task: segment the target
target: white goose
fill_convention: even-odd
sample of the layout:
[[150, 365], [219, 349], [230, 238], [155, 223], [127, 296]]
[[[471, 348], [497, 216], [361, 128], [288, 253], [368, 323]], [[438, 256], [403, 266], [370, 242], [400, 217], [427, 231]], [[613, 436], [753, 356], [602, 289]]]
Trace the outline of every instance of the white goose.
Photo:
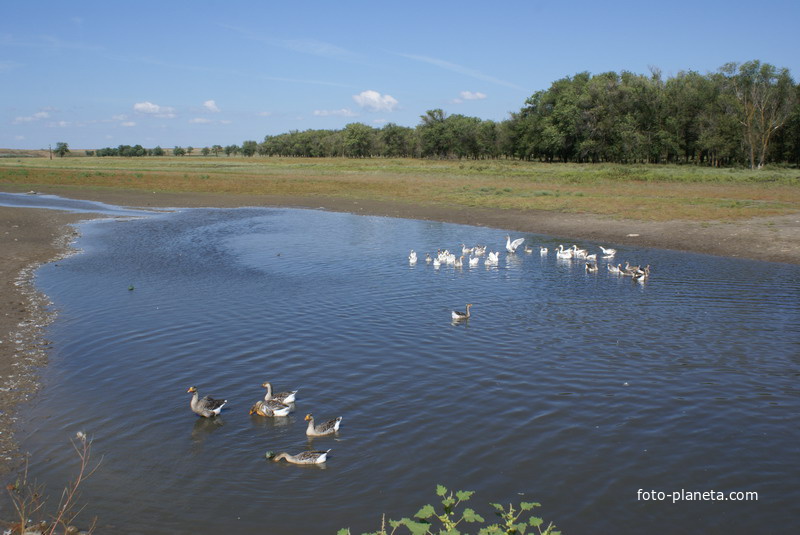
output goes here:
[[465, 246], [467, 245], [462, 243], [462, 254], [466, 256], [466, 255], [470, 255], [474, 250], [474, 248], [469, 248]]
[[456, 267], [459, 268], [463, 266], [463, 261], [464, 257], [463, 255], [456, 259], [455, 259], [453, 264], [455, 268]]
[[540, 255], [544, 256], [548, 255], [548, 248], [543, 246], [540, 246]]
[[557, 258], [565, 259], [569, 259], [573, 258], [573, 253], [572, 249], [564, 249], [563, 244], [560, 244], [557, 250], [556, 249], [556, 254]]
[[498, 265], [499, 259], [499, 252], [489, 252], [489, 253], [485, 261], [485, 265], [494, 266], [494, 265]]
[[473, 304], [467, 304], [465, 312], [456, 311], [452, 311], [451, 316], [454, 321], [457, 321], [469, 319], [471, 316], [470, 309]]
[[417, 253], [412, 249], [410, 252], [408, 259], [410, 264], [412, 265], [416, 264], [418, 259], [417, 257]]
[[604, 257], [608, 257], [608, 258], [612, 257], [617, 253], [616, 249], [612, 248], [606, 248], [602, 246], [599, 246], [603, 253]]
[[469, 259], [469, 266], [471, 267], [475, 267], [479, 265], [480, 258], [477, 256], [471, 256]]
[[519, 238], [512, 241], [509, 234], [507, 238], [506, 248], [509, 253], [515, 253], [518, 247], [524, 243], [524, 238]]
[[486, 247], [488, 246], [480, 246], [476, 245], [473, 249], [474, 254], [477, 256], [481, 256], [485, 254], [486, 252]]

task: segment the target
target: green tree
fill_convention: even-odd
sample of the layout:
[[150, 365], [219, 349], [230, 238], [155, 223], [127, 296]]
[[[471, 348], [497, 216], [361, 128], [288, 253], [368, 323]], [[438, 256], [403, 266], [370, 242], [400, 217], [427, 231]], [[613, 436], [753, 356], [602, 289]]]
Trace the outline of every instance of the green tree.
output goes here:
[[796, 103], [794, 84], [787, 69], [778, 69], [773, 65], [755, 60], [743, 64], [729, 63], [721, 68], [727, 79], [738, 104], [738, 119], [744, 131], [744, 139], [751, 169], [761, 169], [765, 165], [770, 141], [777, 130], [783, 126], [791, 114]]
[[344, 133], [344, 146], [345, 154], [350, 157], [362, 158], [371, 156], [374, 144], [374, 129], [361, 123], [351, 123], [345, 126]]
[[209, 155], [211, 151], [209, 148], [210, 147], [203, 147], [202, 151], [201, 149], [201, 153], [203, 156], [207, 156]]
[[452, 149], [453, 143], [451, 132], [446, 123], [447, 116], [442, 109], [427, 110], [425, 115], [419, 116], [422, 122], [417, 128], [421, 146], [422, 157], [436, 156], [440, 158], [446, 158]]
[[258, 149], [258, 143], [253, 140], [248, 140], [243, 142], [241, 149], [242, 155], [247, 157], [251, 157], [255, 155]]
[[69, 146], [68, 148], [68, 143], [64, 142], [58, 142], [56, 145], [55, 151], [54, 151], [58, 156], [63, 158], [67, 153], [70, 153]]
[[164, 156], [165, 154], [165, 152], [160, 146], [156, 146], [152, 151], [152, 155], [155, 156]]
[[183, 147], [176, 146], [173, 150], [173, 155], [176, 156], [184, 156], [186, 153], [186, 149], [182, 148]]

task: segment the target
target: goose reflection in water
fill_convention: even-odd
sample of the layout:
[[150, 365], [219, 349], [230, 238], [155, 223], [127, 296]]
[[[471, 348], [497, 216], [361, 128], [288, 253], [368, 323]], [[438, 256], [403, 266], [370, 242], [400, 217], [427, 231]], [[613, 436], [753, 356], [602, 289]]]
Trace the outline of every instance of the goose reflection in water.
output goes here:
[[198, 418], [195, 422], [191, 434], [192, 443], [198, 444], [202, 443], [207, 437], [209, 435], [224, 425], [224, 419], [221, 417], [209, 418]]

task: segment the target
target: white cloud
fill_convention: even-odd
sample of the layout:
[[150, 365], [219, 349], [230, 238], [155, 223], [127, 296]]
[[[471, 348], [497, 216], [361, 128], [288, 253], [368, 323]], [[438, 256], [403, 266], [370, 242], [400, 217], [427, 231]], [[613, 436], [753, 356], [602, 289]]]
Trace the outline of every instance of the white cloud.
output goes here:
[[160, 106], [148, 101], [133, 104], [133, 108], [136, 112], [155, 116], [161, 118], [174, 118], [176, 115], [173, 107]]
[[331, 116], [354, 117], [358, 114], [347, 108], [343, 108], [338, 110], [314, 110], [313, 115], [323, 117]]
[[189, 123], [198, 124], [205, 124], [213, 122], [209, 119], [205, 118], [194, 118], [189, 121]]
[[378, 92], [373, 90], [366, 90], [359, 94], [353, 96], [354, 101], [360, 106], [369, 110], [370, 111], [387, 111], [391, 112], [398, 105], [398, 101], [393, 97], [389, 95], [382, 95]]
[[49, 118], [50, 114], [46, 111], [39, 111], [30, 116], [16, 117], [12, 123], [16, 124], [36, 121]]
[[136, 122], [130, 121], [126, 121], [121, 123], [121, 126], [126, 127], [132, 127], [136, 126]]
[[487, 98], [486, 94], [480, 92], [462, 91], [459, 96], [464, 100], [481, 100]]
[[118, 114], [120, 115], [116, 115], [112, 116], [112, 120], [120, 121], [124, 121], [127, 120], [127, 115], [123, 114]]
[[208, 111], [213, 113], [217, 113], [221, 111], [217, 105], [216, 104], [214, 100], [208, 100], [204, 102], [203, 103], [203, 107]]
[[220, 124], [228, 125], [229, 124], [233, 124], [233, 121], [229, 120], [220, 120]]

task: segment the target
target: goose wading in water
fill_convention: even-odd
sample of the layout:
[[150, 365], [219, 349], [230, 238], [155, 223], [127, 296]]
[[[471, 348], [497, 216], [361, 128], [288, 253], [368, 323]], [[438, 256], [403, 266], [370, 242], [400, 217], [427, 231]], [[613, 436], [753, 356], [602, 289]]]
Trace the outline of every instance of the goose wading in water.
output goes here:
[[315, 426], [313, 415], [310, 413], [305, 416], [305, 420], [308, 421], [308, 426], [305, 434], [310, 437], [316, 437], [332, 435], [338, 432], [342, 418], [341, 416]]
[[227, 400], [219, 400], [207, 396], [200, 398], [196, 387], [192, 386], [186, 391], [193, 394], [190, 405], [193, 412], [202, 417], [209, 418], [220, 414], [222, 408], [227, 402]]
[[524, 243], [524, 238], [519, 238], [512, 241], [509, 234], [507, 237], [507, 241], [506, 248], [509, 253], [515, 253], [518, 247]]
[[467, 304], [466, 307], [465, 312], [456, 311], [452, 311], [452, 318], [454, 321], [463, 320], [469, 319], [471, 315], [470, 310], [472, 304]]
[[267, 389], [264, 399], [266, 401], [275, 400], [287, 405], [295, 402], [297, 390], [281, 392], [273, 394], [272, 389], [272, 385], [268, 382], [263, 382], [262, 387]]
[[297, 464], [321, 464], [326, 462], [327, 454], [332, 450], [328, 449], [327, 451], [305, 451], [295, 455], [292, 455], [285, 452], [277, 454], [271, 451], [266, 453], [266, 458], [274, 461], [278, 461], [284, 459], [290, 463]]
[[251, 415], [256, 414], [267, 417], [286, 416], [291, 412], [291, 406], [290, 406], [273, 399], [272, 400], [258, 401], [250, 408], [249, 414]]

